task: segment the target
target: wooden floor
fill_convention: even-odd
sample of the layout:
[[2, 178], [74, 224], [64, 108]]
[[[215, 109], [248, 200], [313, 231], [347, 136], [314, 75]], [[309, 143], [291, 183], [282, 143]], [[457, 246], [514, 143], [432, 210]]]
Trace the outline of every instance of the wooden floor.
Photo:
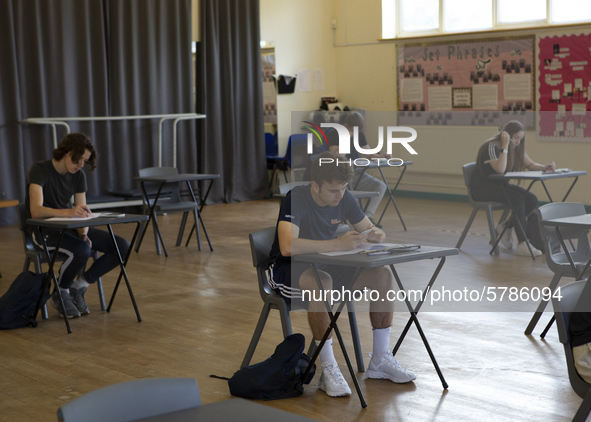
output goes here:
[[[180, 215], [165, 216], [160, 219], [170, 257], [156, 255], [152, 236], [147, 236], [139, 253], [132, 253], [128, 271], [143, 320], [138, 324], [126, 290], [119, 290], [112, 312], [100, 312], [94, 286], [87, 295], [92, 314], [72, 321], [73, 334], [69, 334], [52, 308], [49, 321], [40, 321], [38, 327], [0, 332], [0, 421], [55, 421], [58, 406], [78, 396], [109, 384], [142, 378], [179, 376], [196, 377], [204, 404], [231, 398], [226, 381], [208, 377], [212, 374], [230, 377], [239, 367], [257, 321], [261, 307], [248, 241], [248, 232], [275, 224], [278, 207], [276, 199], [252, 202], [206, 206], [204, 216], [215, 251], [198, 251], [194, 238], [189, 247], [174, 247]], [[554, 326], [544, 341], [538, 337], [550, 314], [545, 315], [531, 337], [522, 334], [532, 314], [512, 306], [503, 311], [501, 305], [483, 312], [469, 311], [460, 303], [438, 312], [420, 312], [419, 319], [450, 388], [444, 391], [416, 329], [412, 328], [396, 356], [400, 363], [417, 374], [416, 382], [400, 386], [384, 380], [365, 380], [362, 373], [357, 374], [369, 406], [363, 410], [355, 393], [347, 398], [330, 398], [317, 388], [317, 375], [302, 397], [262, 403], [323, 421], [570, 421], [581, 401], [569, 385], [563, 351]], [[456, 289], [510, 286], [531, 288], [547, 286], [552, 276], [544, 260], [519, 257], [502, 249], [500, 256], [490, 256], [484, 214], [479, 214], [458, 256], [449, 257], [435, 285]], [[469, 204], [401, 198], [397, 201], [409, 231], [404, 231], [392, 208], [384, 222], [389, 241], [454, 247], [471, 211]], [[15, 225], [0, 227], [0, 295], [22, 269], [24, 258], [20, 233]], [[253, 362], [268, 358], [282, 338], [278, 315], [273, 313], [268, 322]], [[399, 266], [401, 277], [409, 286], [423, 287], [437, 262], [424, 261]], [[358, 314], [366, 365], [371, 351], [371, 331], [367, 314]], [[404, 306], [398, 306], [391, 338], [392, 346], [409, 317]], [[294, 330], [310, 338], [305, 312], [292, 313]], [[115, 227], [116, 233], [130, 237], [133, 226]], [[116, 276], [111, 274], [104, 279], [109, 296]], [[339, 350], [337, 356], [346, 378], [352, 383]], [[345, 340], [351, 343], [345, 320], [340, 324]]]

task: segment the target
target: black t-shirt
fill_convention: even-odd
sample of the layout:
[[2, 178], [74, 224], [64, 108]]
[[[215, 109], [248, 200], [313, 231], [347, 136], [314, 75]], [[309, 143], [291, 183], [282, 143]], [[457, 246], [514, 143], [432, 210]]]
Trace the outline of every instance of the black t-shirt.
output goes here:
[[36, 184], [41, 186], [43, 191], [43, 206], [56, 209], [64, 209], [71, 208], [71, 198], [76, 193], [86, 192], [87, 188], [85, 173], [81, 170], [73, 174], [68, 172], [63, 175], [56, 170], [51, 159], [35, 163], [29, 170], [27, 175], [26, 200], [27, 218], [31, 218], [30, 205], [29, 188], [30, 184]]
[[[489, 163], [498, 159], [502, 149], [494, 140], [487, 141], [487, 147], [480, 150], [476, 161], [476, 167], [472, 177], [471, 186], [476, 187], [484, 184], [491, 183], [489, 176], [497, 173]], [[506, 169], [505, 172], [513, 170]], [[497, 183], [499, 182], [493, 181]]]
[[[354, 197], [346, 189], [343, 197], [337, 206], [320, 206], [313, 200], [310, 190], [310, 185], [298, 186], [289, 191], [284, 200], [278, 218], [277, 224], [281, 221], [287, 221], [299, 227], [299, 238], [317, 240], [332, 240], [339, 225], [347, 220], [354, 224], [359, 223], [365, 216]], [[284, 257], [280, 252], [278, 236], [276, 229], [274, 242], [270, 254], [273, 261], [279, 263], [291, 263], [291, 257]]]

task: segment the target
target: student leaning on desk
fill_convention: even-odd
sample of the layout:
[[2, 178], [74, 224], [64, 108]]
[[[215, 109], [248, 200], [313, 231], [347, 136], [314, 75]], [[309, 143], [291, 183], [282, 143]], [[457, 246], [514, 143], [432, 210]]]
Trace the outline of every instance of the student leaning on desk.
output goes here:
[[[300, 254], [354, 249], [366, 240], [381, 243], [385, 238], [385, 233], [374, 225], [360, 208], [356, 200], [347, 189], [347, 184], [353, 179], [353, 170], [350, 165], [337, 162], [335, 152], [324, 152], [313, 162], [311, 170], [311, 184], [296, 187], [288, 193], [281, 207], [274, 241], [270, 254], [272, 260], [270, 285], [294, 307], [307, 305], [309, 322], [315, 342], [319, 344], [328, 326], [330, 321], [315, 278], [309, 264], [291, 263], [291, 257]], [[370, 318], [373, 330], [373, 352], [366, 374], [367, 378], [388, 379], [397, 383], [407, 383], [417, 378], [413, 373], [401, 367], [394, 358], [389, 348], [390, 329], [393, 316], [393, 302], [385, 300], [370, 302]], [[321, 372], [319, 387], [332, 397], [351, 395], [351, 391], [338, 366], [333, 351], [332, 338], [328, 338], [320, 352]], [[367, 268], [361, 273], [354, 287], [355, 290], [376, 290], [383, 299], [394, 287], [394, 276], [389, 267]], [[318, 265], [318, 272], [324, 291], [349, 287], [355, 272], [351, 268], [333, 265]], [[339, 224], [349, 221], [355, 229], [335, 238]], [[302, 301], [302, 291], [312, 292], [309, 304]], [[368, 234], [359, 234], [372, 228]]]
[[[510, 121], [493, 137], [484, 143], [479, 149], [476, 162], [476, 166], [471, 183], [471, 190], [473, 198], [478, 201], [493, 201], [507, 204], [507, 196], [514, 216], [519, 219], [522, 227], [526, 228], [526, 216], [538, 208], [538, 199], [534, 194], [519, 186], [502, 181], [490, 180], [489, 175], [497, 173], [502, 174], [514, 171], [553, 171], [556, 167], [553, 161], [544, 165], [534, 162], [527, 154], [525, 150], [525, 128], [520, 121]], [[502, 245], [509, 250], [513, 248], [511, 229], [513, 223], [508, 220], [500, 223], [497, 227], [498, 232], [502, 231], [503, 225], [507, 225], [507, 229], [501, 240]], [[523, 234], [518, 230], [516, 230], [518, 242], [516, 249], [516, 254], [522, 256], [530, 256]], [[533, 255], [539, 256], [543, 253], [532, 246]]]
[[[81, 169], [87, 164], [91, 170], [95, 170], [97, 154], [88, 136], [82, 133], [68, 133], [53, 152], [53, 158], [35, 163], [30, 169], [27, 175], [26, 206], [28, 218], [61, 217], [88, 217], [91, 212], [86, 205], [86, 175]], [[66, 232], [60, 245], [59, 252], [68, 256], [61, 266], [58, 277], [60, 292], [54, 292], [51, 302], [58, 310], [60, 317], [64, 317], [59, 310], [57, 294], [61, 294], [64, 303], [67, 318], [76, 318], [88, 314], [89, 310], [83, 297], [88, 286], [119, 265], [119, 258], [109, 233], [103, 230], [86, 227]], [[54, 251], [61, 232], [44, 229], [43, 233], [50, 252]], [[130, 243], [122, 237], [115, 236], [121, 256], [126, 256]], [[92, 250], [104, 253], [83, 273]], [[38, 230], [32, 230], [33, 240], [39, 248], [43, 248], [43, 241]], [[74, 196], [74, 205], [70, 203]]]

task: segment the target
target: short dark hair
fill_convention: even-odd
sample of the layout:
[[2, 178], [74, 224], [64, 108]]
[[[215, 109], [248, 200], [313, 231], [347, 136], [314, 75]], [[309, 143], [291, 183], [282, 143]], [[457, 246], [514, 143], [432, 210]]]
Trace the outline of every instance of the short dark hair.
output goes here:
[[53, 152], [53, 158], [59, 161], [70, 152], [72, 152], [72, 161], [76, 163], [82, 158], [86, 150], [90, 151], [91, 155], [86, 163], [92, 172], [96, 167], [97, 153], [88, 135], [80, 132], [76, 132], [74, 133], [68, 133], [60, 142], [57, 147]]
[[351, 112], [346, 112], [346, 115], [344, 123], [346, 125], [351, 129], [355, 128], [353, 127], [358, 127], [359, 132], [363, 132], [365, 127], [365, 120], [363, 116], [359, 112], [355, 111], [349, 111]]
[[[348, 159], [333, 152], [327, 151], [318, 156], [312, 165], [311, 170], [311, 180], [318, 184], [321, 188], [323, 182], [331, 183], [335, 182], [344, 183], [349, 183], [353, 179], [354, 171]], [[319, 162], [322, 159], [332, 159], [332, 161]]]

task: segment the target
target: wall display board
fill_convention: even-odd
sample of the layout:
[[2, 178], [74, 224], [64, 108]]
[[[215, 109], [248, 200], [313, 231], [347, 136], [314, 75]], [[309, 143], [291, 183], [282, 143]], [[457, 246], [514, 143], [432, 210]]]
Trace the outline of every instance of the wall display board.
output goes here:
[[534, 91], [534, 36], [521, 38], [507, 38], [465, 42], [405, 45], [398, 48], [398, 93], [399, 125], [416, 125], [499, 126], [510, 120], [519, 119], [529, 127], [533, 127]]
[[538, 140], [542, 141], [591, 142], [591, 102], [589, 96], [591, 92], [591, 34], [585, 35], [567, 35], [538, 37], [539, 65], [539, 116], [537, 120]]

